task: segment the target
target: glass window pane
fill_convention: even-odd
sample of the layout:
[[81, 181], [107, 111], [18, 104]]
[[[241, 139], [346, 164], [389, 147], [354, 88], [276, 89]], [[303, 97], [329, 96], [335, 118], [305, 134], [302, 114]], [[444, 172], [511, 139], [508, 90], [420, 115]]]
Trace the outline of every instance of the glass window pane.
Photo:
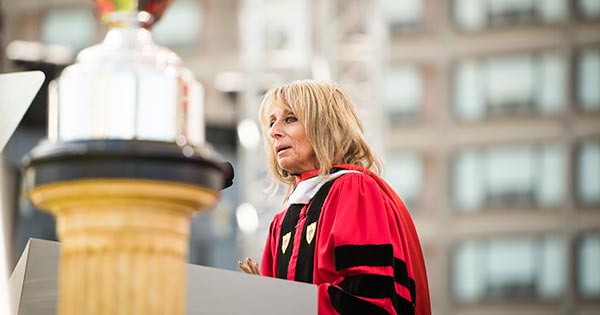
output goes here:
[[600, 48], [595, 49], [586, 49], [580, 54], [577, 65], [577, 71], [578, 81], [577, 90], [579, 106], [586, 110], [596, 109], [600, 109]]
[[456, 22], [464, 30], [474, 31], [483, 29], [492, 25], [511, 26], [516, 24], [530, 23], [552, 23], [565, 20], [567, 11], [567, 0], [455, 0], [453, 9]]
[[552, 22], [563, 21], [566, 17], [567, 9], [565, 0], [537, 0], [536, 4], [537, 4], [541, 16], [545, 22]]
[[535, 90], [536, 94], [536, 102], [539, 106], [542, 112], [551, 113], [559, 112], [563, 107], [565, 103], [565, 90], [567, 85], [566, 76], [566, 66], [564, 60], [559, 54], [553, 54], [549, 53], [541, 56], [538, 65], [537, 85]]
[[548, 52], [540, 54], [526, 53], [491, 58], [480, 60], [469, 60], [458, 63], [455, 71], [454, 90], [454, 109], [458, 117], [464, 120], [478, 120], [490, 116], [522, 115], [537, 112], [550, 114], [560, 112], [564, 108], [566, 100], [567, 72], [567, 66], [563, 56], [553, 52]]
[[394, 154], [389, 160], [386, 172], [386, 178], [390, 184], [394, 189], [409, 206], [417, 202], [422, 188], [423, 174], [423, 167], [421, 159], [418, 153], [404, 153], [400, 154]]
[[487, 185], [489, 188], [489, 198], [493, 201], [497, 201], [505, 203], [525, 198], [530, 198], [533, 192], [533, 184], [535, 173], [535, 162], [533, 148], [523, 147], [511, 147], [509, 148], [491, 149], [488, 155], [487, 173], [489, 174]]
[[531, 56], [526, 55], [514, 56], [503, 58], [491, 59], [488, 65], [487, 88], [487, 92], [490, 104], [489, 104], [491, 112], [502, 112], [507, 110], [499, 107], [511, 108], [512, 107], [521, 107], [526, 106], [532, 103], [532, 98], [534, 73], [534, 69]]
[[535, 260], [535, 248], [532, 240], [527, 239], [517, 241], [513, 240], [494, 240], [490, 242], [488, 250], [489, 251], [488, 262], [489, 273], [488, 286], [489, 294], [493, 296], [511, 296], [515, 295], [524, 296], [529, 296], [533, 295]]
[[476, 120], [482, 118], [485, 113], [485, 99], [482, 81], [482, 76], [480, 63], [476, 61], [465, 61], [458, 64], [456, 72], [454, 99], [454, 107], [458, 117], [465, 120]]
[[411, 27], [419, 24], [422, 18], [423, 12], [423, 0], [404, 0], [400, 1], [394, 0], [384, 0], [382, 4], [383, 6], [383, 13], [386, 20], [392, 28], [402, 28]]
[[454, 195], [454, 199], [457, 206], [461, 211], [474, 211], [481, 207], [485, 199], [485, 188], [483, 184], [485, 181], [485, 173], [482, 169], [482, 155], [475, 151], [467, 151], [459, 154], [455, 162], [454, 169], [453, 183]]
[[600, 17], [600, 0], [578, 0], [578, 7], [579, 11], [584, 18], [593, 18]]
[[558, 298], [563, 293], [566, 283], [567, 260], [565, 242], [557, 237], [516, 237], [485, 240], [469, 240], [459, 245], [453, 256], [453, 281], [454, 293], [460, 302], [472, 302], [489, 298], [504, 299], [515, 297], [542, 298]]
[[578, 277], [579, 279], [579, 290], [583, 297], [600, 297], [600, 235], [596, 234], [594, 235], [589, 235], [584, 238], [579, 249], [579, 273]]
[[489, 13], [494, 16], [501, 16], [522, 13], [532, 12], [534, 5], [534, 0], [488, 0]]
[[401, 66], [390, 70], [386, 75], [384, 86], [384, 105], [387, 112], [395, 116], [410, 118], [415, 118], [422, 102], [423, 84], [423, 80], [421, 70], [416, 66]]
[[187, 1], [177, 0], [172, 4], [158, 23], [153, 27], [152, 31], [154, 40], [160, 45], [173, 46], [179, 46], [192, 45], [196, 42], [201, 31], [202, 22], [202, 12], [198, 1]]
[[600, 203], [600, 142], [587, 142], [582, 145], [579, 152], [577, 169], [578, 183], [578, 194], [581, 201], [586, 204]]
[[525, 145], [521, 146], [495, 147], [488, 149], [463, 151], [458, 154], [453, 167], [453, 193], [454, 203], [459, 211], [476, 211], [486, 207], [493, 207], [517, 204], [523, 204], [529, 207], [536, 206], [557, 209], [565, 198], [566, 190], [566, 154], [564, 148], [559, 145], [548, 145], [542, 146]]
[[558, 146], [547, 146], [541, 150], [540, 160], [536, 162], [540, 173], [535, 175], [536, 183], [535, 185], [537, 190], [536, 194], [538, 203], [543, 206], [548, 206], [559, 205], [562, 200], [564, 199], [566, 190], [565, 182], [566, 176], [566, 166], [565, 153], [562, 147]]
[[472, 31], [481, 29], [486, 26], [487, 22], [486, 2], [483, 0], [454, 0], [454, 17], [458, 25], [463, 29]]
[[90, 9], [82, 8], [67, 8], [65, 9], [50, 9], [46, 14], [43, 19], [41, 27], [41, 38], [44, 43], [53, 44], [60, 44], [69, 46], [75, 50], [79, 50], [91, 44], [95, 38], [96, 30], [96, 19], [93, 13]]
[[490, 14], [496, 22], [508, 23], [512, 21], [530, 21], [534, 22], [538, 21], [547, 22], [552, 22], [564, 20], [566, 12], [566, 5], [565, 0], [489, 0], [489, 12]]
[[556, 238], [547, 238], [542, 244], [540, 259], [544, 262], [538, 270], [539, 283], [538, 288], [538, 292], [541, 297], [559, 297], [565, 285], [567, 265], [567, 256], [565, 243], [562, 239]]
[[475, 301], [481, 297], [484, 291], [485, 282], [486, 276], [485, 272], [484, 255], [481, 242], [473, 241], [468, 241], [460, 245], [455, 254], [453, 266], [453, 275], [454, 293], [459, 300], [467, 302]]

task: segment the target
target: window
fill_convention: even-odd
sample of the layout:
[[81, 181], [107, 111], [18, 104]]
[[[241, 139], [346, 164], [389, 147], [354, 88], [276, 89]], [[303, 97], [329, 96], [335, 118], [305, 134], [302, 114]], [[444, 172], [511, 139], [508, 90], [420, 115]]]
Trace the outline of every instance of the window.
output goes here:
[[567, 10], [566, 5], [566, 0], [455, 0], [453, 8], [454, 19], [460, 28], [467, 31], [479, 31], [486, 28], [494, 26], [508, 26], [516, 24], [551, 23], [562, 21], [565, 19]]
[[50, 9], [44, 16], [41, 25], [41, 38], [44, 43], [65, 45], [75, 50], [79, 50], [93, 43], [96, 35], [96, 19], [91, 9], [87, 8], [63, 8], [59, 9]]
[[577, 81], [578, 83], [576, 87], [577, 99], [579, 105], [584, 111], [591, 110], [600, 110], [600, 47], [583, 49], [577, 58]]
[[384, 109], [389, 116], [395, 120], [412, 120], [416, 118], [422, 103], [424, 84], [421, 70], [417, 66], [409, 65], [392, 67], [386, 74], [383, 87]]
[[550, 237], [539, 238], [529, 237], [515, 237], [517, 238], [482, 240], [469, 240], [459, 245], [453, 256], [453, 290], [458, 302], [473, 302], [481, 300], [520, 298], [539, 298], [543, 299], [558, 298], [564, 290], [566, 279], [566, 253], [565, 244], [561, 239]]
[[579, 200], [584, 204], [600, 204], [600, 140], [583, 142], [578, 151], [576, 171], [577, 179], [577, 192]]
[[153, 37], [158, 44], [168, 46], [192, 46], [198, 41], [198, 37], [201, 31], [202, 21], [202, 12], [199, 1], [179, 0], [174, 2], [165, 12], [164, 15], [152, 29]]
[[483, 59], [465, 60], [457, 64], [454, 75], [454, 112], [460, 120], [481, 120], [489, 117], [500, 116], [511, 116], [535, 113], [549, 114], [559, 112], [563, 107], [565, 102], [566, 72], [566, 64], [559, 54], [547, 52], [538, 54], [526, 53]]
[[386, 179], [392, 187], [407, 205], [410, 209], [413, 206], [418, 206], [418, 201], [423, 185], [423, 164], [420, 155], [415, 152], [395, 153], [388, 161], [386, 171]]
[[392, 31], [399, 32], [408, 31], [417, 28], [421, 23], [423, 16], [423, 7], [424, 5], [422, 0], [405, 0], [401, 1], [393, 0], [384, 0], [382, 4], [382, 9], [385, 20]]
[[585, 298], [600, 297], [600, 268], [597, 267], [600, 266], [600, 233], [585, 235], [580, 244], [578, 255], [578, 286], [580, 295]]
[[600, 0], [578, 0], [577, 3], [577, 9], [580, 16], [585, 19], [595, 19], [600, 18]]
[[565, 153], [561, 147], [552, 145], [539, 146], [529, 145], [520, 146], [502, 147], [476, 150], [467, 150], [460, 152], [454, 162], [453, 181], [453, 197], [455, 206], [461, 211], [475, 211], [485, 208], [512, 206], [523, 206], [549, 208], [558, 206], [565, 196]]

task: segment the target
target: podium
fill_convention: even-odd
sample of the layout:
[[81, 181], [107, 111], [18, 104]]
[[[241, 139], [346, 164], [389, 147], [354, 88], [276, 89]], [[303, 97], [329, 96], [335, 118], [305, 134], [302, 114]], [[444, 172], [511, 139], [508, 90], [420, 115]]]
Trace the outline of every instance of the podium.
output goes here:
[[[270, 315], [306, 315], [317, 314], [317, 287], [309, 284], [246, 274], [239, 272], [197, 265], [187, 264], [187, 283], [186, 314], [193, 315], [246, 315], [253, 314]], [[55, 315], [57, 297], [60, 243], [37, 239], [30, 239], [9, 280], [9, 287], [12, 315]]]

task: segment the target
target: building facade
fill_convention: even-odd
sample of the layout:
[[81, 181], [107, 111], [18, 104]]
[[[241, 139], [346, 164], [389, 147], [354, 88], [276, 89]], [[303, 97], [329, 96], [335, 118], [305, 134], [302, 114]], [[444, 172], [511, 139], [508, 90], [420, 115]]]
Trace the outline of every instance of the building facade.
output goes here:
[[598, 144], [600, 140], [600, 1], [500, 1], [486, 0], [416, 1], [389, 1], [390, 41], [388, 70], [385, 82], [385, 105], [390, 117], [390, 139], [388, 143], [388, 176], [409, 203], [424, 241], [432, 288], [434, 311], [441, 314], [592, 314], [598, 311], [600, 292], [599, 264], [600, 198]]

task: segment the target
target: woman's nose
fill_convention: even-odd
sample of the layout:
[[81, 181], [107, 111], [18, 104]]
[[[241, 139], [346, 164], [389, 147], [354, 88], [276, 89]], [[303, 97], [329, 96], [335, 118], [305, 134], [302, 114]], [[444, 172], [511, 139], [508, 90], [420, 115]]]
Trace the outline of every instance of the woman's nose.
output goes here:
[[278, 138], [282, 136], [282, 135], [280, 127], [278, 123], [274, 123], [271, 127], [270, 134], [272, 138]]

